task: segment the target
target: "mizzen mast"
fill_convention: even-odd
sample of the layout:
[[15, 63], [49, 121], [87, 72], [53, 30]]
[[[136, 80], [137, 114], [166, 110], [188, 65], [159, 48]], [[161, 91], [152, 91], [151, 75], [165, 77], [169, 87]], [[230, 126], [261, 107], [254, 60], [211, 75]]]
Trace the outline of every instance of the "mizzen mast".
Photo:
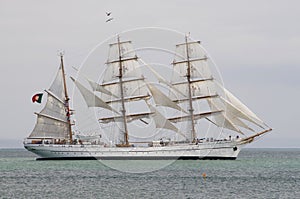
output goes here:
[[61, 62], [62, 75], [63, 83], [64, 93], [65, 97], [64, 102], [66, 103], [64, 103], [66, 111], [68, 126], [69, 136], [69, 140], [71, 144], [72, 142], [72, 133], [70, 117], [71, 114], [70, 113], [69, 101], [70, 99], [68, 96], [66, 82], [64, 66], [63, 57], [64, 53], [62, 52], [59, 53], [59, 54]]

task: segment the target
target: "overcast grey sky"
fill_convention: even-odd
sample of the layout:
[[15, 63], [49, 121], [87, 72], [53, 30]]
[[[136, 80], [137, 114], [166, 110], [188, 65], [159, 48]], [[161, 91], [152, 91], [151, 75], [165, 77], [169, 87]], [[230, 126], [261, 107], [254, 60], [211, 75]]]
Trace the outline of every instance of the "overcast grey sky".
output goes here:
[[[0, 0], [0, 87], [1, 91], [0, 116], [0, 147], [17, 146], [22, 147], [21, 142], [31, 131], [35, 123], [36, 118], [33, 112], [41, 110], [41, 106], [31, 103], [32, 95], [49, 87], [58, 66], [57, 50], [64, 49], [66, 53], [66, 60], [67, 70], [71, 70], [71, 66], [79, 66], [89, 51], [102, 40], [118, 32], [134, 28], [152, 26], [175, 29], [181, 32], [191, 32], [192, 36], [202, 41], [203, 45], [218, 65], [226, 87], [231, 91], [268, 124], [275, 130], [254, 144], [250, 147], [300, 147], [299, 116], [300, 78], [300, 28], [299, 24], [300, 14], [300, 2], [296, 0], [229, 0], [223, 1], [185, 0], [117, 1], [111, 0], [107, 1], [91, 0], [82, 1], [70, 0], [53, 0], [49, 1], [27, 0]], [[111, 23], [105, 23], [106, 18], [105, 11], [112, 11], [114, 19]]]

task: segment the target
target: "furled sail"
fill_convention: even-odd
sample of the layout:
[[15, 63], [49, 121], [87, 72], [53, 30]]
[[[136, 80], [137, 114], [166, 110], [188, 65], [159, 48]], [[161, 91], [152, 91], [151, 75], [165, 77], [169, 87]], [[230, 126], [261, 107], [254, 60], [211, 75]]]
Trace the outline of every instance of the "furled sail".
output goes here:
[[[210, 111], [212, 112], [208, 112], [202, 113], [194, 114], [194, 119], [196, 120], [205, 118], [211, 116], [216, 115], [221, 113], [223, 111]], [[185, 116], [181, 116], [177, 117], [168, 118], [168, 120], [175, 123], [180, 122], [184, 122], [189, 121], [190, 117], [191, 116], [186, 115]]]
[[[151, 113], [144, 113], [132, 114], [126, 115], [126, 120], [127, 122], [131, 122], [135, 120], [146, 118], [149, 118], [151, 114], [154, 114], [150, 112]], [[103, 123], [118, 122], [122, 122], [123, 118], [122, 116], [115, 116], [113, 117], [104, 117], [99, 119], [99, 122]]]
[[47, 91], [47, 101], [44, 107], [40, 113], [37, 113], [37, 121], [35, 126], [32, 132], [28, 138], [53, 138], [64, 139], [68, 138], [70, 129], [69, 130], [68, 117], [68, 110], [66, 110], [65, 105], [63, 81], [62, 77], [63, 73], [62, 71], [62, 67], [60, 67], [54, 80], [50, 87]]

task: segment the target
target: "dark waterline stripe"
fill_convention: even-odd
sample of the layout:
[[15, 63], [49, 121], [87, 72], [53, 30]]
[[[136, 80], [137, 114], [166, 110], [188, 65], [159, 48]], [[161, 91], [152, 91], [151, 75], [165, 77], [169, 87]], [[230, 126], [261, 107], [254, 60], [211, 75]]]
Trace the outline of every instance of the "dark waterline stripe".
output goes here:
[[216, 157], [212, 156], [202, 157], [194, 156], [186, 157], [182, 156], [178, 157], [167, 156], [161, 157], [150, 156], [146, 157], [144, 156], [132, 157], [128, 157], [119, 156], [115, 157], [69, 157], [49, 158], [37, 158], [36, 160], [40, 161], [51, 160], [234, 160], [237, 158], [235, 157]]

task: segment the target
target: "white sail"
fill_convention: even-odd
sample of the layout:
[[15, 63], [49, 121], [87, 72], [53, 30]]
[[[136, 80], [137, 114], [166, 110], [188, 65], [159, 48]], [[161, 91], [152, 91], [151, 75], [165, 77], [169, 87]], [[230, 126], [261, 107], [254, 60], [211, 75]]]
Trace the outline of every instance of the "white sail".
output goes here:
[[74, 82], [76, 86], [79, 90], [81, 94], [85, 100], [86, 103], [88, 107], [99, 107], [104, 108], [108, 110], [113, 111], [117, 113], [113, 108], [108, 105], [101, 99], [93, 93], [87, 89], [81, 84], [73, 78], [71, 76], [72, 81]]
[[133, 49], [132, 45], [130, 41], [126, 41], [128, 42], [120, 42], [118, 47], [118, 43], [112, 44], [110, 45], [109, 56], [107, 63], [107, 68], [106, 68], [104, 76], [103, 83], [111, 82], [119, 79], [120, 71], [119, 69], [120, 65], [120, 58], [121, 56], [122, 68], [122, 77], [124, 80], [128, 78], [141, 78], [142, 74], [138, 63], [137, 60], [138, 59]]
[[249, 130], [254, 131], [250, 127], [240, 120], [241, 119], [242, 119], [255, 123], [255, 121], [236, 107], [232, 104], [226, 100], [222, 98], [220, 98], [221, 100], [224, 104], [226, 108], [225, 109], [226, 114], [228, 118], [230, 118], [233, 122], [235, 124], [241, 127], [247, 128]]
[[176, 49], [173, 64], [173, 72], [171, 81], [173, 90], [178, 90], [182, 93], [174, 92], [170, 92], [170, 98], [175, 101], [179, 102], [189, 100], [189, 96], [191, 93], [191, 97], [200, 99], [205, 96], [213, 96], [217, 95], [217, 94], [211, 71], [207, 61], [207, 57], [205, 51], [201, 48], [200, 42], [187, 42], [183, 44], [176, 45]]
[[168, 97], [158, 89], [150, 83], [147, 84], [147, 85], [149, 89], [150, 90], [153, 97], [156, 105], [160, 106], [164, 106], [172, 108], [186, 113], [182, 108], [175, 103]]
[[[221, 103], [223, 103], [228, 117], [233, 118], [238, 118], [246, 120], [264, 129], [264, 126], [266, 126], [263, 121], [259, 118], [245, 105], [219, 83], [215, 81], [215, 85], [224, 92], [225, 96], [225, 98], [221, 97], [220, 98]], [[249, 128], [240, 120], [233, 123], [238, 123], [242, 124], [240, 126], [248, 129], [252, 131], [254, 130], [250, 128]]]
[[[265, 124], [261, 119], [256, 116], [250, 109], [239, 100], [231, 93], [226, 89], [224, 88], [225, 93], [226, 97], [227, 100], [231, 103], [238, 109], [246, 115], [247, 115], [248, 119], [246, 120], [248, 120], [254, 123], [262, 128]], [[245, 119], [247, 118], [243, 118]]]
[[[147, 89], [145, 85], [144, 78], [140, 69], [140, 65], [137, 60], [138, 59], [130, 41], [124, 41], [126, 42], [121, 42], [110, 44], [109, 55], [108, 60], [106, 64], [107, 66], [104, 75], [103, 81], [101, 86], [115, 95], [118, 98], [113, 100], [117, 101], [122, 98], [126, 98], [140, 96], [149, 96]], [[102, 96], [105, 101], [109, 101], [112, 100], [110, 96]], [[122, 97], [121, 95], [121, 89], [120, 85], [122, 85]], [[122, 77], [120, 81], [120, 73]], [[121, 66], [121, 71], [119, 70]]]
[[[102, 93], [107, 94], [107, 95], [116, 97], [116, 96], [112, 94], [109, 90], [105, 89], [103, 86], [92, 80], [88, 77], [85, 75], [83, 75], [86, 80], [87, 80], [91, 87], [93, 91], [101, 92]], [[78, 69], [74, 67], [72, 68], [78, 72]]]
[[52, 83], [49, 89], [49, 91], [53, 93], [56, 97], [63, 101], [66, 99], [64, 99], [65, 97], [64, 93], [63, 80], [63, 76], [62, 67], [60, 66], [58, 71], [53, 82]]
[[[133, 79], [129, 79], [122, 81], [123, 91], [123, 96], [124, 98], [128, 97], [141, 96], [149, 96], [148, 91], [144, 81], [144, 78], [137, 78]], [[121, 82], [111, 82], [113, 83], [106, 84], [102, 84], [104, 88], [108, 90], [113, 93], [114, 93], [115, 96], [120, 99], [121, 98], [120, 83]], [[107, 101], [108, 100], [112, 100], [112, 98], [111, 97], [107, 98], [106, 99], [104, 95], [103, 98], [103, 99]]]
[[54, 80], [50, 87], [51, 88], [47, 91], [47, 101], [44, 107], [41, 112], [37, 114], [37, 121], [35, 126], [32, 132], [29, 136], [29, 138], [57, 138], [64, 139], [68, 138], [69, 134], [68, 116], [67, 114], [68, 110], [66, 110], [64, 102], [64, 92], [62, 74], [62, 68], [60, 67]]
[[174, 69], [173, 73], [172, 82], [177, 82], [182, 80], [186, 80], [187, 70], [188, 70], [188, 66], [190, 66], [190, 75], [191, 79], [195, 79], [200, 78], [207, 79], [212, 77], [212, 75], [211, 71], [207, 62], [207, 57], [205, 52], [202, 48], [200, 44], [200, 42], [188, 42], [188, 43], [176, 45], [175, 56], [173, 64]]
[[63, 139], [67, 139], [68, 137], [69, 130], [68, 125], [68, 123], [47, 117], [42, 115], [38, 115], [37, 118], [37, 122], [32, 132], [29, 137], [30, 138], [50, 138]]
[[213, 97], [219, 94], [216, 92], [215, 85], [212, 79], [207, 79], [202, 81], [198, 80], [193, 82], [193, 81], [189, 83], [187, 82], [174, 83], [173, 86], [175, 88], [178, 90], [179, 90], [185, 95], [183, 96], [181, 95], [176, 92], [171, 92], [170, 94], [170, 98], [175, 101], [184, 101], [188, 100], [189, 93], [188, 84], [190, 84], [191, 90], [191, 97], [197, 99], [197, 98], [201, 99], [201, 97], [207, 97], [211, 96]]
[[151, 115], [151, 117], [154, 121], [156, 128], [161, 128], [170, 130], [175, 132], [181, 135], [186, 138], [186, 136], [175, 126], [166, 118], [155, 108], [149, 104], [148, 105], [149, 109], [154, 113]]
[[216, 115], [213, 116], [214, 122], [218, 127], [220, 127], [232, 130], [237, 132], [241, 134], [245, 134], [237, 127], [237, 125], [233, 123], [232, 118], [229, 118], [227, 114], [226, 113], [226, 108], [224, 104], [219, 100], [221, 99], [208, 99], [209, 106], [211, 107], [211, 110], [223, 110], [225, 111], [220, 114]]
[[113, 96], [113, 95], [110, 91], [106, 89], [101, 85], [97, 83], [92, 80], [87, 78], [88, 81], [93, 90], [93, 91], [97, 91], [108, 95]]
[[61, 120], [66, 121], [66, 113], [64, 101], [61, 99], [60, 99], [51, 92], [46, 90], [45, 92], [47, 93], [47, 101], [45, 106], [41, 111], [40, 113], [46, 115], [53, 116], [51, 117], [57, 118]]
[[184, 94], [179, 90], [172, 85], [172, 84], [167, 81], [157, 72], [148, 64], [142, 60], [140, 59], [141, 62], [150, 69], [150, 71], [154, 74], [157, 79], [159, 83], [162, 83], [169, 87], [170, 89], [174, 90], [175, 93], [177, 93], [182, 96], [185, 96], [185, 94]]
[[130, 59], [136, 57], [136, 53], [135, 52], [131, 41], [121, 41], [119, 42], [113, 43], [108, 46], [110, 47], [109, 52], [108, 60], [109, 62], [118, 61], [119, 59], [119, 57], [122, 57], [124, 59]]
[[150, 96], [141, 71], [139, 62], [135, 52], [132, 45], [131, 41], [119, 41], [116, 43], [110, 44], [109, 55], [108, 60], [106, 64], [107, 65], [106, 69], [104, 73], [103, 81], [101, 85], [102, 87], [115, 95], [115, 99], [110, 96], [102, 96], [104, 100], [108, 103], [119, 102], [131, 102], [137, 100], [147, 100]]

